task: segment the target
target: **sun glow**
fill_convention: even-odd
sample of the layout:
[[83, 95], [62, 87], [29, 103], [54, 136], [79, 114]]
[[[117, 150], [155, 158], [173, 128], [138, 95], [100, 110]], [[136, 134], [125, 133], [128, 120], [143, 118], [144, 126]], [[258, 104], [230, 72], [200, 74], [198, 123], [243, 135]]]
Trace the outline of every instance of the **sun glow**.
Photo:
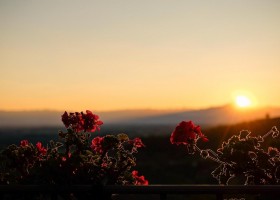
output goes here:
[[238, 107], [243, 107], [241, 108], [250, 107], [252, 105], [252, 101], [246, 96], [240, 95], [236, 97], [235, 102]]

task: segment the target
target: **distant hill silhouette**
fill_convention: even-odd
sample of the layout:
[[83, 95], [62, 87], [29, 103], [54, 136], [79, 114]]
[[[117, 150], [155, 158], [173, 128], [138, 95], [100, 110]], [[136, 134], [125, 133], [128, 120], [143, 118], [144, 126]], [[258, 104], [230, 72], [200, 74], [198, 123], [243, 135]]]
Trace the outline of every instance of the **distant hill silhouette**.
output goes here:
[[[15, 127], [30, 127], [53, 126], [63, 126], [61, 120], [61, 115], [65, 112], [63, 111], [42, 110], [38, 111], [0, 111], [0, 127], [8, 127], [12, 126]], [[95, 112], [93, 113], [98, 114], [101, 120], [107, 124], [125, 124], [133, 118], [136, 122], [138, 118], [143, 118], [153, 116], [159, 116], [176, 112], [171, 110], [160, 110], [144, 109], [142, 110], [123, 110], [117, 111]]]
[[55, 111], [41, 110], [43, 111], [10, 111], [12, 112], [6, 111], [0, 111], [0, 127], [28, 127], [53, 126], [60, 126], [62, 125], [60, 120], [61, 116], [61, 112]]
[[209, 108], [205, 109], [198, 110], [194, 110], [172, 113], [159, 116], [154, 116], [135, 119], [128, 120], [127, 123], [138, 124], [176, 124], [183, 120], [192, 120], [197, 124], [201, 124], [207, 126], [211, 126], [225, 124], [230, 124], [253, 120], [258, 119], [280, 116], [280, 108], [267, 107], [251, 109], [245, 109], [237, 108], [232, 105], [225, 105], [225, 106]]
[[[107, 112], [96, 112], [106, 124], [141, 125], [161, 125], [159, 124], [172, 125], [177, 124], [183, 120], [191, 120], [198, 124], [205, 126], [214, 126], [224, 124], [230, 124], [259, 119], [263, 119], [267, 117], [275, 117], [280, 116], [280, 108], [270, 107], [250, 109], [238, 109], [231, 105], [224, 105], [226, 106], [215, 107], [197, 110], [174, 111], [164, 110], [126, 110]], [[61, 117], [64, 111], [55, 111], [44, 110], [40, 111], [15, 111], [11, 112], [5, 111], [0, 111], [0, 127], [23, 127], [21, 126], [29, 127], [52, 126], [62, 126]]]

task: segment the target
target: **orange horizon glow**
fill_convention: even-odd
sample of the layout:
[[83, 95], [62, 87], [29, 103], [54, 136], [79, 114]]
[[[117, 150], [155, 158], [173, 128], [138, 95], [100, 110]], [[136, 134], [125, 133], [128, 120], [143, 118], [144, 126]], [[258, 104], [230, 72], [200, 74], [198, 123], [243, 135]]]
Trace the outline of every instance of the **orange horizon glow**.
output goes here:
[[280, 107], [279, 81], [280, 67], [279, 53], [280, 49], [280, 1], [257, 1], [249, 0], [245, 2], [241, 0], [232, 1], [202, 2], [194, 0], [186, 1], [133, 1], [125, 0], [121, 2], [113, 1], [90, 1], [83, 3], [71, 0], [66, 3], [61, 1], [4, 1], [0, 1], [0, 110], [80, 110], [93, 109], [99, 111], [138, 109], [177, 110], [208, 108], [233, 103], [236, 95], [248, 96], [252, 103], [251, 107], [270, 106]]

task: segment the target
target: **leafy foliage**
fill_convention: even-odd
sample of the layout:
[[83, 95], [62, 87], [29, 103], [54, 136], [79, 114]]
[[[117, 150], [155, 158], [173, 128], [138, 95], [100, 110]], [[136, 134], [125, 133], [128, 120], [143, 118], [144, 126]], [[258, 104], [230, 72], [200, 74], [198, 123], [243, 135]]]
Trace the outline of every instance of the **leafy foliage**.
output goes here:
[[[244, 180], [244, 184], [247, 185], [256, 184], [254, 185], [276, 184], [280, 184], [280, 151], [275, 147], [269, 147], [266, 151], [263, 144], [265, 139], [271, 135], [273, 140], [279, 139], [279, 132], [274, 125], [269, 132], [262, 136], [251, 136], [250, 132], [246, 130], [241, 131], [239, 135], [233, 135], [227, 142], [223, 142], [221, 147], [216, 152], [210, 149], [201, 149], [197, 146], [197, 142], [201, 137], [202, 133], [197, 133], [195, 126], [192, 122], [185, 122], [189, 124], [189, 128], [184, 131], [178, 132], [178, 127], [181, 127], [182, 121], [171, 134], [171, 143], [175, 133], [178, 137], [177, 144], [182, 144], [186, 145], [187, 151], [191, 154], [199, 152], [201, 157], [205, 159], [210, 159], [220, 164], [212, 173], [212, 176], [221, 184], [229, 184], [231, 180], [236, 179]], [[189, 138], [192, 134], [196, 136], [196, 137]], [[190, 139], [192, 139], [190, 143]]]
[[112, 135], [108, 135], [101, 137], [97, 136], [91, 140], [91, 134], [87, 132], [94, 132], [99, 129], [103, 122], [99, 120], [98, 116], [87, 110], [86, 114], [77, 112], [68, 114], [66, 111], [62, 116], [62, 120], [67, 129], [67, 132], [59, 131], [59, 135], [61, 142], [51, 141], [44, 147], [40, 141], [35, 145], [26, 140], [22, 140], [19, 145], [12, 144], [2, 151], [0, 155], [1, 162], [0, 181], [1, 184], [62, 184], [66, 185], [71, 184], [117, 184], [121, 185], [134, 184], [142, 184], [147, 185], [148, 181], [142, 176], [138, 176], [138, 172], [132, 169], [136, 164], [136, 160], [134, 155], [138, 152], [138, 148], [145, 147], [140, 138], [136, 138], [132, 140], [125, 134]]

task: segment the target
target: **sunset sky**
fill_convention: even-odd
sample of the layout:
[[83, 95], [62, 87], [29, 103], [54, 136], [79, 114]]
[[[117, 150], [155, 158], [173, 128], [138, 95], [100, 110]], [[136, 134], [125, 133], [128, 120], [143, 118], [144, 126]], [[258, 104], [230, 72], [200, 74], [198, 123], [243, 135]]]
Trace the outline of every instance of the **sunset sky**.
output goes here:
[[44, 109], [81, 111], [87, 109], [94, 109], [99, 111], [127, 109], [176, 109], [203, 108], [231, 103], [236, 95], [247, 95], [259, 106], [280, 106], [280, 0], [237, 0], [233, 1], [221, 0], [114, 0], [109, 1], [77, 0], [49, 0], [45, 1], [27, 0], [0, 0], [0, 110], [40, 110]]

